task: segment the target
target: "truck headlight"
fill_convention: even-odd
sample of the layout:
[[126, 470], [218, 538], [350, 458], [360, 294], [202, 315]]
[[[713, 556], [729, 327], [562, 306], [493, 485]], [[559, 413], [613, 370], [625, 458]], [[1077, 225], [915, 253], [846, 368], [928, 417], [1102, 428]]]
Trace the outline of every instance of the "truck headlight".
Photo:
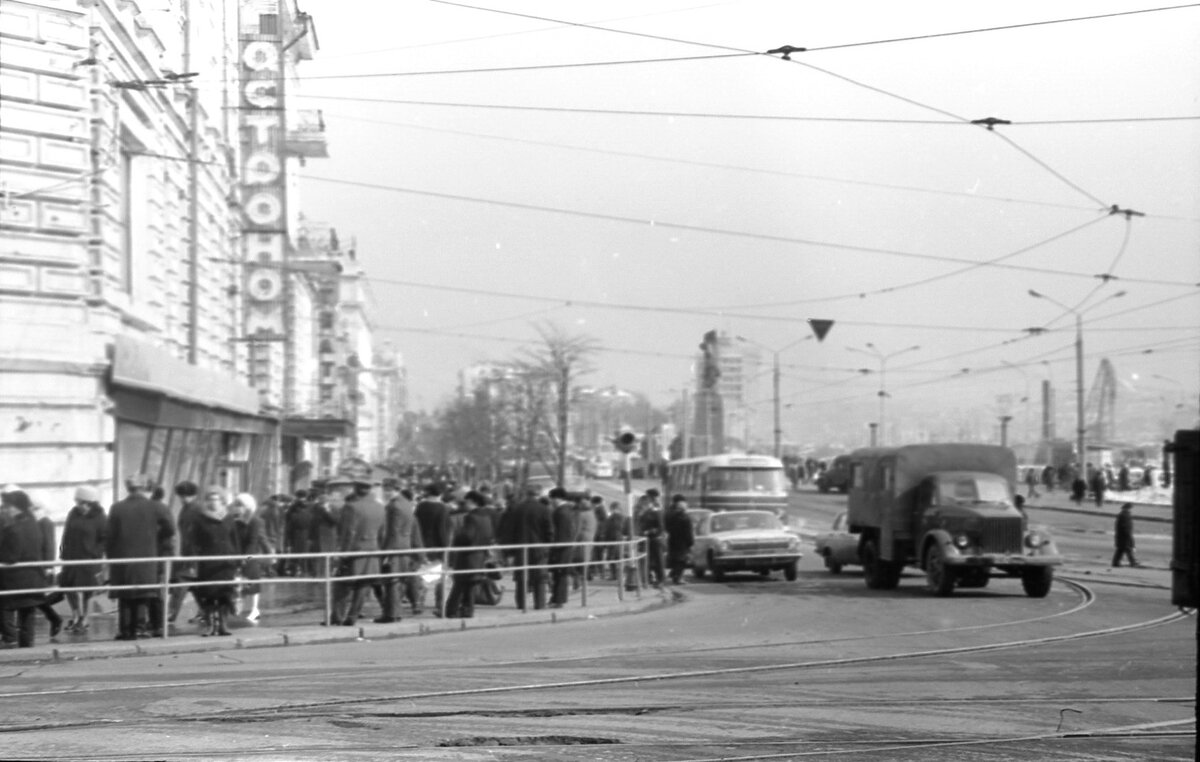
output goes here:
[[970, 538], [965, 534], [959, 534], [954, 536], [953, 543], [958, 549], [967, 549], [970, 545]]
[[1025, 546], [1030, 549], [1035, 549], [1040, 548], [1049, 543], [1049, 538], [1040, 532], [1038, 531], [1031, 531], [1026, 534], [1025, 541]]
[[729, 543], [726, 541], [719, 541], [716, 545], [716, 549], [718, 553], [724, 553], [729, 551]]

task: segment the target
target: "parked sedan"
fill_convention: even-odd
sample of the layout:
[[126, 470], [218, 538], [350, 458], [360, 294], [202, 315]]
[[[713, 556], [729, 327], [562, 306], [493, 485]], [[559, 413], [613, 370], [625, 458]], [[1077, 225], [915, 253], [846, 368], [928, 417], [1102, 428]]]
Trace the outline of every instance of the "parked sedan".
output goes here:
[[849, 532], [847, 513], [842, 511], [835, 519], [832, 525], [831, 530], [817, 535], [815, 539], [816, 552], [823, 558], [827, 569], [834, 574], [839, 574], [845, 565], [860, 565], [861, 561], [859, 557], [859, 534]]
[[754, 571], [766, 576], [774, 570], [782, 570], [788, 582], [797, 579], [797, 565], [802, 556], [800, 539], [794, 534], [785, 530], [777, 516], [771, 511], [746, 510], [718, 512], [696, 517], [695, 542], [692, 549], [693, 574], [700, 579], [710, 572], [714, 580], [721, 581], [727, 572], [742, 571]]

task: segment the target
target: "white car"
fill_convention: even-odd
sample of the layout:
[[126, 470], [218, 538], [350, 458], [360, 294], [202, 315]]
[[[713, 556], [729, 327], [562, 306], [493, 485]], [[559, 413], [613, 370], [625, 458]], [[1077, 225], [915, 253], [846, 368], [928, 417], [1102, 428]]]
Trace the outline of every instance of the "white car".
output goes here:
[[851, 565], [861, 565], [858, 551], [859, 543], [859, 535], [848, 530], [847, 512], [841, 512], [835, 519], [830, 530], [817, 535], [815, 539], [816, 553], [823, 558], [827, 569], [834, 574], [839, 574], [844, 566]]
[[695, 540], [692, 550], [693, 573], [698, 579], [709, 573], [715, 581], [721, 581], [727, 572], [752, 571], [766, 576], [775, 570], [782, 570], [788, 582], [797, 579], [797, 564], [802, 556], [800, 538], [784, 529], [778, 517], [771, 511], [746, 510], [717, 512], [706, 515], [697, 514], [692, 517], [696, 525]]
[[613, 477], [614, 471], [612, 464], [607, 461], [598, 460], [589, 462], [586, 469], [588, 478], [603, 479], [609, 479]]

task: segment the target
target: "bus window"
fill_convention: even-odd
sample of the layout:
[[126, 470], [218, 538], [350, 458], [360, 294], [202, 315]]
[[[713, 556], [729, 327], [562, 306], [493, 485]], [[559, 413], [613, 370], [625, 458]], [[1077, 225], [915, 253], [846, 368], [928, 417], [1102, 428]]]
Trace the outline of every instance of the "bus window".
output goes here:
[[707, 492], [777, 492], [786, 491], [785, 476], [782, 470], [773, 469], [712, 468], [707, 473], [705, 483]]

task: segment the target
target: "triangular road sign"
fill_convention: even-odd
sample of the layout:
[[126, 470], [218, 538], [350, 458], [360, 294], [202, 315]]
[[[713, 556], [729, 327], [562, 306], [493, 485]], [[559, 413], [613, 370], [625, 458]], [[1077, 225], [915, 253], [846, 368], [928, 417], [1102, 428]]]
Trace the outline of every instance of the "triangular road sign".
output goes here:
[[818, 341], [822, 341], [829, 331], [834, 322], [833, 320], [817, 319], [807, 319]]

